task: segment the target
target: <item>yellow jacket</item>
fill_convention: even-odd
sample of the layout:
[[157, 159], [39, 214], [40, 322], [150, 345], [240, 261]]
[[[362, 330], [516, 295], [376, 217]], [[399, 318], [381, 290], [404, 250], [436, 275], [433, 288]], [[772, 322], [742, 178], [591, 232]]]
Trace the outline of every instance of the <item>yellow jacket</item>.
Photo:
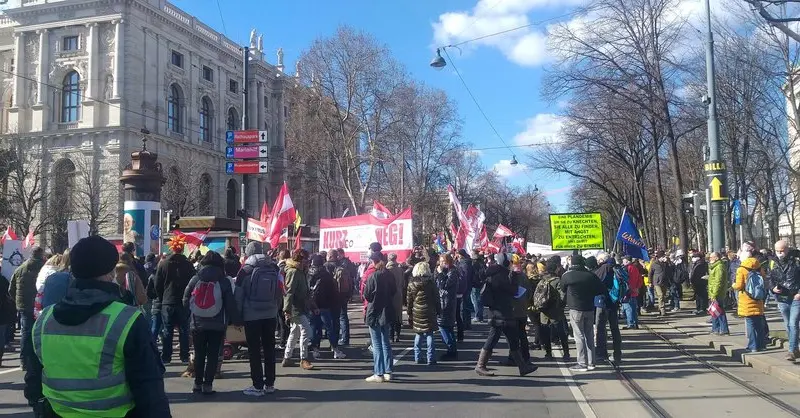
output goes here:
[[[758, 260], [753, 256], [742, 261], [736, 272], [736, 279], [732, 289], [739, 291], [738, 310], [738, 315], [743, 317], [764, 315], [764, 301], [760, 301], [750, 298], [744, 290], [749, 271], [760, 267]], [[761, 274], [765, 275], [762, 269]]]
[[645, 287], [649, 287], [650, 285], [650, 276], [649, 278], [650, 270], [650, 266], [651, 262], [647, 261], [642, 263], [646, 271], [646, 272], [643, 278]]

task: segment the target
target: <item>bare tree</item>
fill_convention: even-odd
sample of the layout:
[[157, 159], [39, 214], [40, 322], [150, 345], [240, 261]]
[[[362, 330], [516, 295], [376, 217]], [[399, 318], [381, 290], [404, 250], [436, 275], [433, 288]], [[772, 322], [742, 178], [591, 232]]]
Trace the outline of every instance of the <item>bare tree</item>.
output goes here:
[[355, 212], [361, 212], [374, 180], [384, 136], [394, 122], [390, 107], [400, 87], [405, 81], [405, 72], [385, 46], [379, 44], [373, 37], [348, 27], [340, 27], [332, 37], [316, 39], [309, 49], [303, 53], [299, 61], [301, 70], [300, 79], [303, 85], [310, 86], [315, 94], [314, 116], [318, 119], [324, 133], [327, 146], [318, 150], [331, 156], [343, 188]]
[[75, 155], [73, 159], [76, 168], [75, 177], [75, 196], [74, 203], [76, 214], [80, 219], [88, 220], [90, 235], [98, 234], [107, 226], [115, 223], [118, 217], [115, 211], [117, 207], [119, 184], [102, 178], [100, 166], [101, 164], [99, 149], [92, 158], [82, 154]]
[[203, 181], [210, 182], [203, 170], [202, 163], [190, 153], [186, 158], [173, 158], [164, 163], [166, 181], [162, 190], [162, 205], [165, 210], [172, 210], [176, 216], [209, 215], [211, 210], [210, 185], [203, 185]]
[[17, 232], [26, 233], [31, 230], [37, 235], [50, 226], [53, 220], [49, 213], [43, 213], [42, 205], [48, 196], [45, 189], [47, 171], [44, 165], [44, 154], [41, 142], [13, 134], [9, 134], [0, 137], [0, 171], [3, 190], [2, 207], [6, 224], [11, 225]]

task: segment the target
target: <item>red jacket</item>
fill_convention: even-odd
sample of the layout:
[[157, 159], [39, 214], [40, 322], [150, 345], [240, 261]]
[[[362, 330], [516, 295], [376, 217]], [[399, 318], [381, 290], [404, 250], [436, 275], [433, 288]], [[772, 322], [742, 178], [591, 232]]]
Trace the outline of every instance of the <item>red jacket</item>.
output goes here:
[[638, 297], [640, 288], [644, 285], [643, 278], [638, 268], [633, 264], [627, 265], [628, 276], [628, 285], [631, 297]]

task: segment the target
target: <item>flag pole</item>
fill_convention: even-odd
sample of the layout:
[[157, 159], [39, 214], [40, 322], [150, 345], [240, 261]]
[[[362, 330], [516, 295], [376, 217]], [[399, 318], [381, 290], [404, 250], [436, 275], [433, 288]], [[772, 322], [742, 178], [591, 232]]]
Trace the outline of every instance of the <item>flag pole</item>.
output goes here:
[[612, 252], [616, 253], [617, 245], [619, 240], [617, 238], [621, 229], [623, 223], [627, 212], [627, 208], [626, 205], [623, 209], [623, 211], [617, 231], [615, 235], [614, 236], [614, 243], [613, 250]]

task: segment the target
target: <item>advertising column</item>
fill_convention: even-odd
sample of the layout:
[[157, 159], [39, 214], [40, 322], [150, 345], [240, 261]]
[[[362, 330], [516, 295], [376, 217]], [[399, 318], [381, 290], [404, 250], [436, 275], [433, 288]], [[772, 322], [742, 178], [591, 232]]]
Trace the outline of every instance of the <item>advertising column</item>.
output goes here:
[[162, 173], [161, 164], [157, 162], [157, 154], [146, 150], [146, 139], [143, 139], [142, 150], [131, 154], [131, 162], [122, 173], [120, 180], [124, 187], [123, 225], [123, 243], [131, 242], [135, 244], [136, 255], [141, 257], [149, 253], [159, 254], [161, 245], [161, 190], [165, 180]]

